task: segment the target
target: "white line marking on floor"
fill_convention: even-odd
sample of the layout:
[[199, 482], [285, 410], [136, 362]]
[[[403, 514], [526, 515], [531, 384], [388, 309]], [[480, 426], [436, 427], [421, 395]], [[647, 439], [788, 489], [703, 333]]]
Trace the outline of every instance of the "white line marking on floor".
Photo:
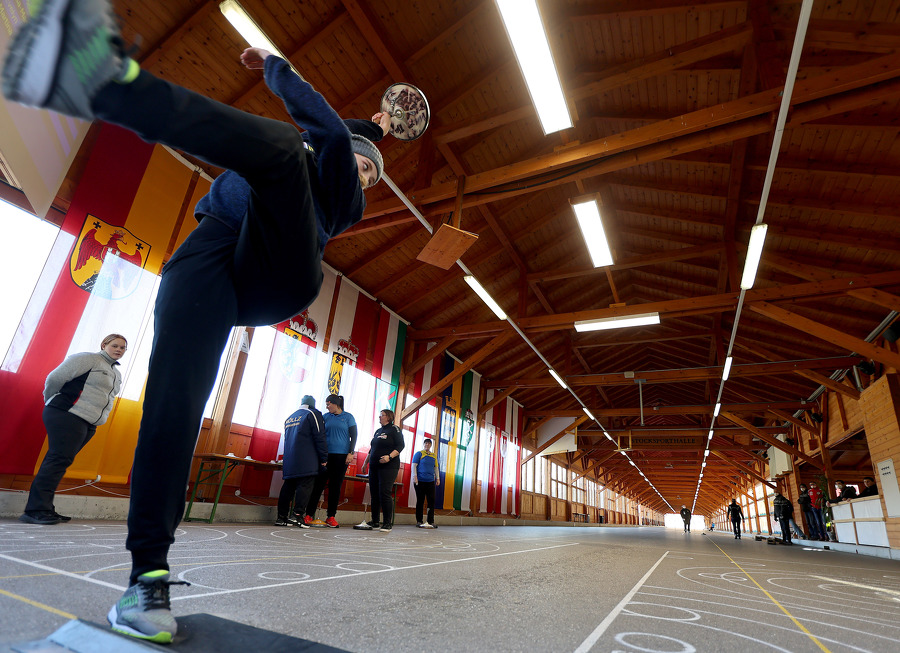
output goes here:
[[594, 645], [613, 621], [630, 601], [659, 565], [665, 559], [669, 552], [667, 550], [646, 573], [620, 602], [582, 643], [575, 651], [575, 653], [587, 653]]
[[572, 546], [581, 543], [570, 543], [532, 549], [476, 556], [452, 560], [416, 564], [393, 568], [376, 570], [296, 581], [253, 587], [218, 591], [170, 598], [172, 602], [199, 598], [203, 597], [245, 592], [294, 585], [344, 578], [354, 578], [365, 575], [403, 571], [412, 569], [470, 561], [476, 561], [488, 558], [534, 552]]
[[821, 580], [838, 583], [871, 590], [885, 593], [893, 595], [895, 597], [900, 597], [900, 592], [875, 586], [858, 583], [829, 577], [812, 575], [811, 577]]
[[16, 558], [0, 553], [0, 557], [7, 560], [64, 576], [79, 580], [114, 589], [124, 593], [127, 587], [114, 584], [92, 578], [86, 577], [83, 575], [69, 572], [52, 567], [29, 561]]

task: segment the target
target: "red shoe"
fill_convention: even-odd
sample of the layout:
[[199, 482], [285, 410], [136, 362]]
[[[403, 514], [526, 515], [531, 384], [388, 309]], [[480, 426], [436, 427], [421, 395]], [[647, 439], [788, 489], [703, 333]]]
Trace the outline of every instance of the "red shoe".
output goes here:
[[313, 518], [309, 515], [305, 515], [303, 518], [303, 524], [308, 527], [312, 524], [313, 520]]
[[325, 523], [328, 527], [333, 528], [339, 528], [339, 525], [335, 518], [336, 517], [331, 516], [326, 519]]

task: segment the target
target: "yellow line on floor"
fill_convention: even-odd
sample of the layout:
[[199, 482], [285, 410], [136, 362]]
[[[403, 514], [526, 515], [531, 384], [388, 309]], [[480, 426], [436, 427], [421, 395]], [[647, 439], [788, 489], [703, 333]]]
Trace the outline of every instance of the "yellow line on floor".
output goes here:
[[77, 619], [76, 615], [66, 612], [16, 594], [0, 589], [0, 595], [7, 596], [11, 598], [25, 603], [34, 607], [36, 607], [67, 619]]
[[825, 646], [801, 623], [780, 603], [766, 590], [726, 552], [714, 542], [710, 539], [709, 541], [713, 543], [721, 552], [767, 596], [782, 612], [792, 620], [797, 627], [811, 639], [825, 653], [831, 653], [829, 649]]

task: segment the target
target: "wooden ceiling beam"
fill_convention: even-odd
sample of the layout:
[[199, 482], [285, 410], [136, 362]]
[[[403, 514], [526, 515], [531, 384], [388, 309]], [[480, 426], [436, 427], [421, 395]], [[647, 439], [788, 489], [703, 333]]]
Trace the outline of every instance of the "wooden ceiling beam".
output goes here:
[[[626, 372], [581, 375], [564, 377], [565, 382], [572, 387], [579, 387], [597, 384], [632, 387], [638, 378], [650, 383], [677, 383], [703, 381], [710, 378], [721, 378], [721, 366], [716, 366], [711, 368], [690, 368], [663, 370], [636, 370], [633, 378], [625, 376]], [[837, 369], [855, 364], [861, 359], [857, 356], [821, 359], [801, 360], [734, 365], [729, 377], [742, 377], [763, 376], [773, 374], [787, 374], [806, 369]], [[552, 387], [556, 382], [549, 378], [527, 378], [509, 379], [498, 382], [487, 381], [482, 383], [483, 387], [496, 387], [497, 383], [502, 384], [513, 384], [519, 387]]]
[[564, 269], [550, 270], [532, 273], [527, 274], [529, 280], [545, 282], [604, 274], [608, 270], [623, 270], [652, 265], [704, 257], [720, 253], [724, 246], [720, 243], [710, 243], [704, 245], [667, 249], [656, 253], [632, 257], [619, 261], [613, 265], [596, 268]]
[[584, 342], [591, 334], [577, 334], [582, 337], [574, 345], [576, 349], [589, 349], [611, 347], [620, 347], [625, 345], [642, 344], [667, 341], [697, 339], [704, 339], [715, 335], [714, 331], [704, 329], [661, 336], [655, 336], [649, 335], [641, 337], [634, 337], [617, 341], [615, 340], [608, 340], [601, 342]]
[[819, 437], [820, 434], [818, 430], [804, 421], [797, 418], [783, 410], [776, 409], [768, 409], [768, 412], [782, 420], [789, 422], [808, 432], [815, 437]]
[[[723, 403], [721, 409], [738, 413], [751, 412], [755, 413], [817, 408], [816, 402], [794, 401], [775, 402]], [[712, 415], [714, 404], [701, 404], [699, 405], [669, 406], [659, 406], [645, 407], [645, 412], [652, 412], [659, 415]], [[597, 417], [636, 416], [640, 414], [640, 407], [622, 407], [596, 408], [588, 406], [590, 411]], [[584, 413], [578, 409], [550, 411], [546, 409], [524, 410], [525, 418], [547, 415], [558, 417], [576, 417]]]
[[[303, 40], [302, 45], [292, 52], [285, 54], [290, 62], [302, 58], [343, 27], [350, 17], [345, 11], [341, 10], [323, 25], [317, 28], [314, 34]], [[252, 99], [257, 93], [268, 89], [264, 79], [261, 77], [248, 87], [240, 91], [225, 103], [240, 108]], [[209, 3], [218, 8], [218, 2], [214, 0]]]
[[726, 411], [719, 413], [721, 417], [729, 421], [750, 431], [754, 436], [794, 458], [798, 458], [803, 461], [819, 469], [822, 469], [822, 463], [808, 456], [795, 447], [791, 446], [771, 435], [764, 429], [753, 425], [749, 422], [738, 416]]
[[177, 22], [177, 27], [168, 31], [162, 38], [152, 45], [138, 58], [138, 62], [144, 70], [154, 71], [156, 66], [172, 47], [181, 42], [185, 35], [198, 25], [204, 21], [218, 10], [219, 0], [206, 0], [196, 6], [188, 15]]
[[407, 418], [429, 402], [455, 381], [507, 342], [512, 334], [504, 333], [494, 337], [463, 363], [458, 366], [449, 374], [441, 379], [401, 412], [399, 422], [401, 423]]
[[633, 0], [624, 4], [619, 0], [596, 0], [586, 5], [568, 6], [552, 14], [555, 26], [556, 21], [616, 21], [625, 18], [653, 17], [671, 14], [682, 14], [688, 11], [715, 11], [733, 9], [743, 9], [747, 2], [743, 0]]
[[544, 451], [567, 435], [573, 432], [582, 423], [588, 419], [585, 415], [577, 419], [572, 423], [568, 425], [541, 445], [534, 451], [522, 459], [521, 464], [523, 465]]
[[744, 474], [769, 487], [772, 489], [777, 489], [777, 486], [763, 477], [753, 469], [732, 459], [728, 456], [718, 451], [712, 451], [710, 452], [731, 466], [740, 471]]
[[858, 400], [862, 394], [858, 390], [824, 375], [810, 370], [799, 370], [795, 373], [829, 389], [854, 400]]
[[[470, 176], [466, 184], [470, 192], [483, 191], [504, 184], [550, 173], [558, 173], [563, 169], [652, 145], [659, 146], [662, 142], [765, 115], [779, 108], [781, 89], [775, 88], [618, 134], [556, 153], [544, 155]], [[792, 97], [794, 105], [813, 103], [805, 112], [808, 120], [840, 112], [833, 102], [815, 104], [814, 101], [893, 79], [900, 75], [900, 54], [891, 54], [857, 66], [851, 66], [797, 82]], [[455, 198], [455, 184], [445, 183], [416, 193], [414, 201], [429, 204]], [[390, 199], [371, 207], [370, 215], [398, 210], [399, 200]], [[879, 97], [900, 92], [900, 88], [881, 86], [873, 89]], [[743, 125], [754, 133], [763, 133], [771, 128], [766, 119], [765, 126]], [[871, 102], [867, 95], [863, 98], [847, 97], [848, 101]], [[678, 153], [668, 145], [666, 157]], [[707, 146], [712, 144], [711, 134], [706, 133]], [[631, 158], [627, 167], [633, 166], [637, 163]], [[482, 197], [479, 201], [493, 201]]]
[[747, 307], [754, 312], [801, 331], [872, 359], [891, 367], [900, 368], [900, 355], [886, 348], [878, 346], [829, 326], [814, 321], [765, 301], [748, 303]]
[[713, 32], [705, 36], [674, 46], [659, 51], [641, 59], [605, 69], [602, 79], [584, 85], [569, 92], [569, 97], [573, 100], [581, 100], [598, 96], [609, 91], [643, 80], [650, 79], [686, 66], [724, 53], [740, 51], [750, 41], [753, 31], [749, 22]]
[[[528, 332], [569, 329], [575, 321], [590, 320], [659, 311], [662, 317], [666, 314], [682, 314], [690, 311], [717, 312], [735, 310], [737, 293], [718, 294], [674, 300], [647, 303], [636, 305], [525, 318], [519, 321], [519, 327]], [[759, 304], [777, 300], [798, 299], [845, 292], [850, 288], [857, 289], [900, 284], [900, 271], [892, 271], [851, 278], [834, 279], [768, 288], [755, 288], [745, 293], [745, 306], [751, 307]], [[413, 339], [436, 338], [451, 332], [461, 336], [478, 335], [511, 329], [505, 322], [493, 322], [416, 332], [410, 335]]]

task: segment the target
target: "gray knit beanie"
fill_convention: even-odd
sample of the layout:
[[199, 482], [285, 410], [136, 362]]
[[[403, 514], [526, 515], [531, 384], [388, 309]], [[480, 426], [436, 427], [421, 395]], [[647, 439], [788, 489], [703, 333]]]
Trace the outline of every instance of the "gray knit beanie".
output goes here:
[[356, 134], [352, 134], [352, 151], [368, 158], [375, 164], [377, 175], [374, 183], [378, 182], [382, 175], [384, 165], [382, 155], [374, 143], [364, 137]]
[[301, 405], [304, 405], [310, 408], [315, 408], [315, 398], [309, 395], [304, 395], [301, 400]]

